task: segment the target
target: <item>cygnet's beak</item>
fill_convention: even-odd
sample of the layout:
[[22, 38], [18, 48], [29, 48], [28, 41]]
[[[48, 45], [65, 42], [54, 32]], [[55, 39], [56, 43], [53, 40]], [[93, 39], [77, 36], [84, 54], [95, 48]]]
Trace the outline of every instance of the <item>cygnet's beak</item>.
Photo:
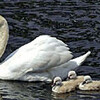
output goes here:
[[85, 81], [83, 81], [82, 84], [83, 85], [87, 82]]
[[71, 78], [69, 77], [68, 76], [66, 80], [69, 80]]
[[54, 87], [56, 84], [54, 83], [50, 86]]

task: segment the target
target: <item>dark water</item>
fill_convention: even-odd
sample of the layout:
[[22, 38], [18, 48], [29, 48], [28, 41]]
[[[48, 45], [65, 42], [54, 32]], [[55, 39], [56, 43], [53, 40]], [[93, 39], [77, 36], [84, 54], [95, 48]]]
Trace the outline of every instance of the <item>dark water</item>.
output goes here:
[[[100, 1], [98, 0], [1, 0], [0, 3], [0, 14], [4, 16], [7, 20], [9, 25], [10, 31], [10, 36], [6, 51], [5, 53], [1, 59], [1, 61], [3, 61], [7, 55], [8, 55], [16, 49], [25, 44], [31, 41], [36, 37], [43, 34], [47, 34], [53, 36], [54, 36], [68, 44], [75, 57], [80, 55], [90, 50], [92, 53], [84, 63], [77, 70], [78, 75], [84, 75], [88, 74], [92, 76], [93, 78], [94, 79], [99, 80], [100, 78]], [[100, 92], [87, 92], [77, 91], [65, 94], [60, 95], [56, 95], [51, 92], [51, 88], [50, 85], [43, 83], [30, 83], [24, 82], [8, 81], [10, 82], [0, 80], [0, 93], [3, 99], [4, 100], [99, 100], [100, 98]]]

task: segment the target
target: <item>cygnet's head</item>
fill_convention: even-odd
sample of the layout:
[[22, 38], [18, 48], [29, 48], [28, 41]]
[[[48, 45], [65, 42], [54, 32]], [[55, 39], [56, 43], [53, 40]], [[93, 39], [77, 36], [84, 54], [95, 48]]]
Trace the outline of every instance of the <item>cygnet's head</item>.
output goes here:
[[92, 82], [92, 78], [88, 75], [86, 76], [84, 76], [84, 82], [81, 84], [84, 84], [82, 85], [87, 84]]
[[68, 79], [74, 79], [78, 76], [77, 75], [75, 71], [69, 71], [68, 74]]
[[62, 84], [62, 80], [61, 77], [55, 77], [53, 81], [53, 85], [51, 86], [55, 86], [56, 85], [57, 86]]

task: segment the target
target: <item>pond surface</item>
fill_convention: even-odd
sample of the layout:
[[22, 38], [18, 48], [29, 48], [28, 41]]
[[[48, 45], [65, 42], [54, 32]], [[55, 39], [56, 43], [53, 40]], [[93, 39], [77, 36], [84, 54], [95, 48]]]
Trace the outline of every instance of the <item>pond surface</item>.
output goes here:
[[[89, 50], [92, 52], [92, 53], [82, 65], [77, 69], [76, 70], [79, 76], [80, 75], [85, 75], [89, 74], [90, 75], [96, 80], [100, 80], [100, 4], [99, 0], [0, 0], [0, 15], [3, 15], [7, 20], [9, 25], [10, 31], [10, 37], [8, 42], [7, 49], [1, 60], [2, 61], [12, 52], [23, 45], [31, 41], [38, 36], [43, 34], [47, 34], [53, 36], [54, 36], [68, 44], [75, 57], [80, 55], [83, 54]], [[51, 90], [51, 85], [43, 83], [30, 83], [26, 82], [8, 81], [1, 81], [0, 79], [0, 93], [3, 99], [4, 100], [99, 100], [100, 98], [100, 92], [94, 91], [96, 92], [89, 92], [77, 91], [65, 94], [57, 95], [52, 93]]]

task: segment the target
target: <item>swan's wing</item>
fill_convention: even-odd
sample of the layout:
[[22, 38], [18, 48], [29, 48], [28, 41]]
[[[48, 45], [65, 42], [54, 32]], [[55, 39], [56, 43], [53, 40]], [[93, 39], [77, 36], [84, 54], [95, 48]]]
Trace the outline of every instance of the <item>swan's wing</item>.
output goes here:
[[56, 39], [55, 37], [51, 37], [46, 35], [42, 35], [44, 36], [41, 36], [35, 39], [31, 45], [33, 44], [34, 45], [33, 47], [34, 51], [33, 49], [33, 55], [34, 53], [33, 57], [34, 61], [33, 59], [34, 65], [33, 70], [34, 72], [34, 68], [39, 69], [37, 70], [42, 69], [49, 69], [49, 68], [58, 66], [65, 63], [69, 61], [73, 56], [69, 50], [68, 46], [60, 40]]
[[21, 47], [10, 55], [10, 57], [9, 55], [4, 63], [7, 68], [8, 69], [13, 73], [13, 72], [17, 74], [14, 74], [15, 75], [19, 77], [19, 76], [23, 75], [28, 72], [31, 71], [45, 71], [53, 67], [56, 67], [67, 62], [73, 57], [67, 45], [61, 41], [53, 37], [52, 37], [45, 35], [44, 36], [40, 36], [31, 42]]
[[7, 61], [7, 60], [13, 56], [18, 50], [19, 49], [16, 50], [13, 52], [8, 56], [7, 57], [3, 62]]

